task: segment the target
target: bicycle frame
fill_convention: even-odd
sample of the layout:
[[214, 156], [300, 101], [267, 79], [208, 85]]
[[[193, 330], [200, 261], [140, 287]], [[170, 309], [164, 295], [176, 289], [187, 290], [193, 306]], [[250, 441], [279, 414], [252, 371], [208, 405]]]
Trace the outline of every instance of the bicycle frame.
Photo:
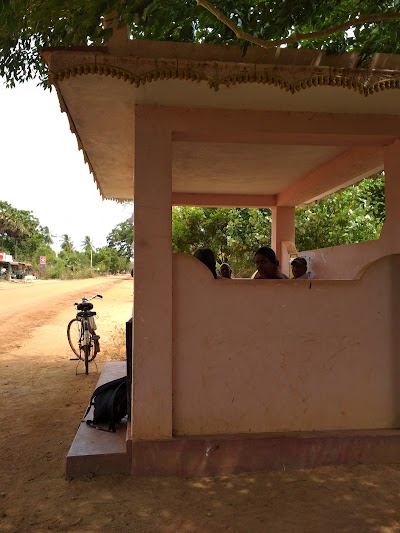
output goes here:
[[77, 308], [77, 312], [76, 317], [69, 322], [67, 329], [67, 337], [71, 348], [77, 357], [70, 360], [78, 360], [78, 365], [81, 360], [85, 362], [85, 374], [88, 374], [89, 368], [89, 362], [93, 361], [100, 350], [99, 337], [95, 332], [97, 326], [94, 319], [96, 312], [92, 310], [94, 305], [88, 302], [95, 298], [102, 298], [102, 295], [95, 295], [90, 298], [83, 296], [81, 302], [75, 302], [74, 306]]
[[84, 346], [89, 344], [89, 323], [88, 319], [84, 318], [83, 320], [82, 318], [83, 328], [83, 344]]

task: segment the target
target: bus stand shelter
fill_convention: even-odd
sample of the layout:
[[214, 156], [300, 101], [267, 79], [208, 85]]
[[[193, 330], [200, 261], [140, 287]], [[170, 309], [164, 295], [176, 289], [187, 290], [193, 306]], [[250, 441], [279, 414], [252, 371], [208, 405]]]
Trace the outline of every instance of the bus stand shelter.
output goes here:
[[[139, 474], [207, 475], [334, 464], [400, 462], [400, 368], [399, 333], [400, 209], [400, 56], [377, 53], [367, 67], [357, 68], [357, 54], [330, 56], [315, 50], [273, 49], [249, 49], [244, 57], [240, 47], [129, 40], [125, 29], [119, 29], [107, 47], [48, 49], [43, 55], [60, 102], [102, 196], [119, 201], [134, 199], [135, 264], [132, 350], [127, 354], [132, 370], [132, 406], [122, 451], [113, 454], [108, 440], [100, 453], [88, 441], [67, 458], [67, 476], [89, 471]], [[171, 253], [171, 207], [175, 205], [272, 208], [272, 244], [286, 274], [291, 254], [296, 253], [294, 207], [317, 200], [384, 169], [385, 174], [386, 220], [379, 240], [304, 252], [316, 279], [262, 282], [239, 279], [215, 281], [204, 265], [191, 256]]]

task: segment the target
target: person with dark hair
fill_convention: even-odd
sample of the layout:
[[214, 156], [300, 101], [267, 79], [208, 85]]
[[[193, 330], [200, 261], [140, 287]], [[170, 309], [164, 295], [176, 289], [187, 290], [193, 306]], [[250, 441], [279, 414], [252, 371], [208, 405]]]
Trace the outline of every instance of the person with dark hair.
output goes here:
[[195, 258], [199, 260], [209, 268], [209, 269], [212, 273], [215, 280], [218, 276], [217, 277], [216, 266], [216, 258], [214, 253], [211, 249], [207, 248], [200, 248], [193, 254]]
[[232, 275], [232, 270], [229, 264], [225, 262], [221, 264], [219, 270], [219, 274], [221, 278], [231, 279]]
[[296, 258], [292, 260], [291, 265], [293, 275], [293, 279], [308, 279], [307, 270], [308, 267], [306, 259], [303, 257], [296, 257]]
[[287, 276], [280, 272], [279, 267], [279, 262], [273, 249], [269, 247], [263, 246], [258, 249], [255, 254], [255, 262], [257, 269], [257, 273], [253, 274], [252, 279], [288, 279]]

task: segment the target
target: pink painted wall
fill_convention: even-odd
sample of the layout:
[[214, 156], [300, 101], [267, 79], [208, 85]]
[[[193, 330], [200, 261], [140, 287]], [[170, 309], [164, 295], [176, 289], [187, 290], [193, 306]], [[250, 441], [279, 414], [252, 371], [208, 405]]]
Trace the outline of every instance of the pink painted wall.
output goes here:
[[214, 280], [206, 267], [189, 255], [174, 255], [173, 265], [173, 435], [249, 433], [287, 431], [397, 427], [400, 422], [400, 400], [399, 385], [400, 369], [398, 341], [395, 337], [398, 315], [400, 256], [390, 256], [373, 263], [359, 280], [345, 281], [294, 281]]
[[359, 278], [369, 265], [383, 256], [391, 254], [385, 248], [380, 241], [368, 241], [359, 243], [300, 252], [299, 255], [306, 258], [311, 277], [315, 279], [348, 280]]

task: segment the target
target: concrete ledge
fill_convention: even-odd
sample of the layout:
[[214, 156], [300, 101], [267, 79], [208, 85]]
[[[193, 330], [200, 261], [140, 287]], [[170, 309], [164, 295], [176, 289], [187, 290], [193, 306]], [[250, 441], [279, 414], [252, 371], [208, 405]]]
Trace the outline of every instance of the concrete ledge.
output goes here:
[[[130, 455], [127, 444], [127, 422], [124, 421], [116, 425], [116, 433], [97, 430], [88, 426], [83, 421], [79, 426], [77, 432], [67, 456], [66, 465], [66, 477], [70, 478], [82, 475], [86, 473], [102, 474], [119, 473], [129, 473], [131, 468]], [[105, 366], [101, 374], [96, 387], [102, 384], [126, 375], [126, 362], [108, 362]], [[86, 418], [91, 419], [93, 415], [92, 408], [89, 412]]]
[[[81, 422], [67, 456], [65, 477], [69, 478], [91, 473], [97, 474], [128, 473], [139, 476], [169, 475], [198, 477], [279, 470], [290, 470], [331, 465], [372, 464], [387, 464], [400, 463], [400, 429], [389, 429], [311, 432], [299, 432], [178, 437], [169, 440], [149, 441], [129, 441], [127, 422], [118, 424], [116, 433], [112, 433], [96, 430]], [[96, 386], [122, 376], [126, 374], [126, 362], [106, 363]], [[87, 418], [91, 418], [93, 412], [89, 412]]]
[[181, 437], [163, 441], [132, 441], [132, 475], [143, 475], [208, 476], [279, 470], [290, 470], [330, 465], [369, 464], [383, 464], [400, 463], [400, 430], [383, 429], [378, 430], [310, 432], [295, 432], [279, 434], [271, 434], [198, 437]]

